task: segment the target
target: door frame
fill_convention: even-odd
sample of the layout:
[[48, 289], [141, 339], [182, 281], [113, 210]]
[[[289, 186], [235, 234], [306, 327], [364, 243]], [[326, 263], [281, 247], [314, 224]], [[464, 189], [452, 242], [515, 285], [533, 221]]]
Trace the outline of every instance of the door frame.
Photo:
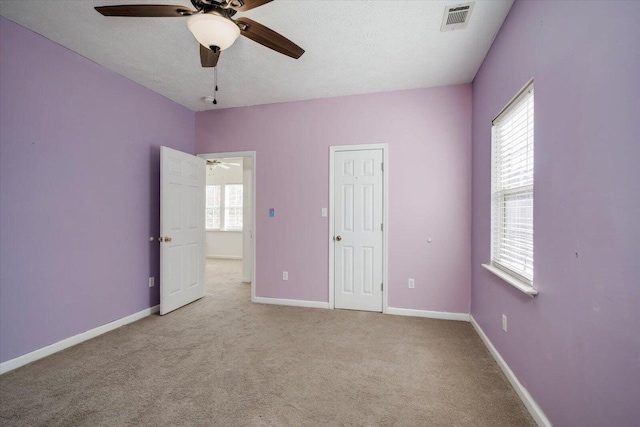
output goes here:
[[388, 275], [388, 169], [388, 143], [378, 143], [376, 144], [368, 144], [348, 145], [330, 146], [329, 183], [329, 208], [328, 212], [329, 220], [329, 280], [328, 284], [329, 298], [329, 308], [335, 309], [335, 257], [335, 246], [333, 243], [333, 236], [335, 235], [334, 212], [334, 165], [335, 153], [343, 151], [382, 150], [383, 158], [383, 198], [382, 202], [383, 232], [383, 269], [382, 273], [383, 281], [383, 290], [382, 313], [387, 313], [388, 309], [388, 290], [389, 286]]
[[[252, 159], [252, 196], [251, 218], [252, 240], [252, 264], [251, 297], [251, 301], [255, 303], [256, 277], [256, 244], [257, 240], [256, 217], [256, 196], [257, 192], [256, 183], [256, 171], [257, 166], [256, 151], [241, 151], [239, 152], [227, 152], [209, 153], [197, 154], [197, 156], [206, 160], [209, 159], [218, 159], [240, 157]], [[205, 229], [205, 242], [206, 240], [206, 227]], [[205, 262], [206, 260], [206, 253], [205, 255]]]

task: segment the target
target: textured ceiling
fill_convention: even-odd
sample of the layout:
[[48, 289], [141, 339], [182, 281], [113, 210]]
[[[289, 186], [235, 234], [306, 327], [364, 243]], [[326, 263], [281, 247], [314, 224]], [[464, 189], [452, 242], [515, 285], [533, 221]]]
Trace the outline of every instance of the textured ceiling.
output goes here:
[[204, 96], [213, 94], [213, 69], [202, 69], [199, 62], [199, 45], [186, 27], [186, 18], [127, 18], [103, 17], [94, 10], [93, 6], [123, 4], [176, 4], [191, 6], [189, 0], [0, 0], [0, 14], [194, 111], [329, 97], [466, 83], [472, 81], [514, 0], [476, 0], [467, 30], [439, 32], [445, 6], [461, 2], [441, 0], [410, 1], [392, 0], [276, 0], [259, 8], [235, 15], [248, 17], [282, 34], [305, 49], [306, 53], [298, 61], [279, 54], [243, 37], [222, 53], [218, 67], [218, 106], [201, 101]]

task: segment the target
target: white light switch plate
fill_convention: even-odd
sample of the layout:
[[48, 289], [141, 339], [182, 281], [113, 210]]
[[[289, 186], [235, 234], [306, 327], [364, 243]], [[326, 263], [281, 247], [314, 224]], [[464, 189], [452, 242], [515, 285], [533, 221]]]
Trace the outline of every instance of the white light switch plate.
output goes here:
[[322, 208], [321, 215], [323, 217], [327, 217], [327, 208]]

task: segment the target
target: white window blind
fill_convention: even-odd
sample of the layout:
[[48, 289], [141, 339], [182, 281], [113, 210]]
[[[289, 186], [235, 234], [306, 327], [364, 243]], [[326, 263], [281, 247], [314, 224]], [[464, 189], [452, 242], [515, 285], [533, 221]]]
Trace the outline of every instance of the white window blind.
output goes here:
[[226, 230], [242, 230], [243, 226], [243, 184], [230, 184], [225, 186], [225, 217], [224, 222]]
[[220, 191], [220, 185], [207, 185], [206, 188], [206, 229], [214, 229], [218, 230], [221, 226], [220, 205], [221, 198]]
[[493, 121], [492, 132], [492, 227], [491, 264], [529, 285], [533, 285], [533, 246], [534, 240], [533, 229], [534, 117], [534, 102], [533, 83], [529, 83]]

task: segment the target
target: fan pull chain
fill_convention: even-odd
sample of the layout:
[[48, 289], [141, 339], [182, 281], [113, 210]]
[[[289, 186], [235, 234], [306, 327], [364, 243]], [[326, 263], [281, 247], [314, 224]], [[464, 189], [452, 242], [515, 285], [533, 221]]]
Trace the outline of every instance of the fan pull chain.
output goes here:
[[215, 84], [214, 97], [213, 104], [217, 104], [216, 96], [217, 94], [218, 89], [217, 80], [217, 67], [218, 66], [214, 67], [214, 86]]

